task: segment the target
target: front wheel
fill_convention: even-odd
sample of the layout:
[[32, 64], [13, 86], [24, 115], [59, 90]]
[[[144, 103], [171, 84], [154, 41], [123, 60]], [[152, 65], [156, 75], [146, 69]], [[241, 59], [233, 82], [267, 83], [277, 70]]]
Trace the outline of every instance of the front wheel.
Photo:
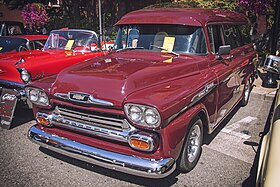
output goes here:
[[195, 117], [189, 125], [188, 131], [186, 135], [185, 141], [182, 149], [183, 149], [180, 157], [178, 161], [178, 169], [182, 172], [188, 172], [194, 168], [198, 161], [200, 157], [202, 149], [203, 133], [203, 125], [201, 120], [199, 117]]

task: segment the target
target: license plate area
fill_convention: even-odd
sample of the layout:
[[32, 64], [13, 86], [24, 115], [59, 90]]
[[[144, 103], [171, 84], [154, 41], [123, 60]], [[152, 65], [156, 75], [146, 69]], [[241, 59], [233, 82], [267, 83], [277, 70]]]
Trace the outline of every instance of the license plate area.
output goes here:
[[17, 91], [10, 89], [8, 89], [2, 88], [2, 91], [0, 101], [0, 115], [1, 119], [0, 121], [0, 125], [2, 128], [9, 129], [11, 126], [15, 110], [17, 102], [17, 98], [16, 95]]

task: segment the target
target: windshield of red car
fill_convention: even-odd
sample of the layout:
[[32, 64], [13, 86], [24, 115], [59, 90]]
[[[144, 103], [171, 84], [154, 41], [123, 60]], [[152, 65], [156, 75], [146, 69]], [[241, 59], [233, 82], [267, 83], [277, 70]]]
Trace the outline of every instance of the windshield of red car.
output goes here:
[[80, 30], [55, 30], [50, 33], [50, 34], [46, 43], [45, 42], [44, 50], [54, 50], [52, 49], [61, 50], [84, 51], [92, 51], [99, 50], [98, 41], [97, 35], [92, 31]]
[[154, 25], [150, 24], [144, 24], [140, 25], [125, 25], [120, 27], [113, 49], [117, 50], [129, 48], [129, 49], [133, 48], [141, 50], [162, 51], [162, 52], [166, 51], [179, 53], [198, 54], [206, 54], [207, 50], [204, 33], [202, 27], [191, 26], [181, 25], [174, 25], [158, 24]]

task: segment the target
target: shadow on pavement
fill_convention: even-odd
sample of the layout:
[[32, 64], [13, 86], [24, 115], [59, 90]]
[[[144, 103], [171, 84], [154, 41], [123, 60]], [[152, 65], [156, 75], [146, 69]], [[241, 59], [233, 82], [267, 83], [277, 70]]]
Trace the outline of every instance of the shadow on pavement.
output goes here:
[[15, 114], [14, 112], [14, 117], [10, 129], [15, 128], [21, 125], [30, 121], [34, 120], [34, 117], [31, 109], [29, 109], [21, 107], [16, 107]]
[[237, 112], [240, 108], [240, 106], [238, 105], [226, 116], [228, 117], [224, 118], [214, 131], [209, 135], [206, 138], [205, 136], [204, 144], [209, 145], [220, 132], [228, 123]]
[[175, 170], [172, 174], [162, 179], [152, 179], [140, 177], [120, 172], [108, 169], [95, 165], [79, 160], [60, 154], [47, 149], [40, 146], [39, 150], [48, 155], [52, 157], [56, 158], [60, 160], [84, 169], [110, 177], [115, 178], [119, 180], [145, 186], [152, 186], [150, 187], [158, 186], [165, 187], [170, 186], [176, 183], [178, 180], [177, 176], [181, 173]]

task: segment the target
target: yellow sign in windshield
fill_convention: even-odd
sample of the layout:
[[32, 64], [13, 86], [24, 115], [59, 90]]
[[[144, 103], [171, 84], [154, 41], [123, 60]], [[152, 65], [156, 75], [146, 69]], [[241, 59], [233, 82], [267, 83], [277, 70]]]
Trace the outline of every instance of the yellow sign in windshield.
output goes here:
[[3, 48], [4, 47], [0, 47], [0, 52]]
[[[175, 37], [165, 37], [164, 40], [163, 44], [163, 48], [167, 50], [168, 51], [172, 51], [174, 46], [175, 41]], [[161, 51], [164, 52], [165, 52], [165, 50]]]
[[71, 50], [72, 47], [74, 43], [74, 40], [68, 40], [68, 41], [65, 47], [65, 50]]

